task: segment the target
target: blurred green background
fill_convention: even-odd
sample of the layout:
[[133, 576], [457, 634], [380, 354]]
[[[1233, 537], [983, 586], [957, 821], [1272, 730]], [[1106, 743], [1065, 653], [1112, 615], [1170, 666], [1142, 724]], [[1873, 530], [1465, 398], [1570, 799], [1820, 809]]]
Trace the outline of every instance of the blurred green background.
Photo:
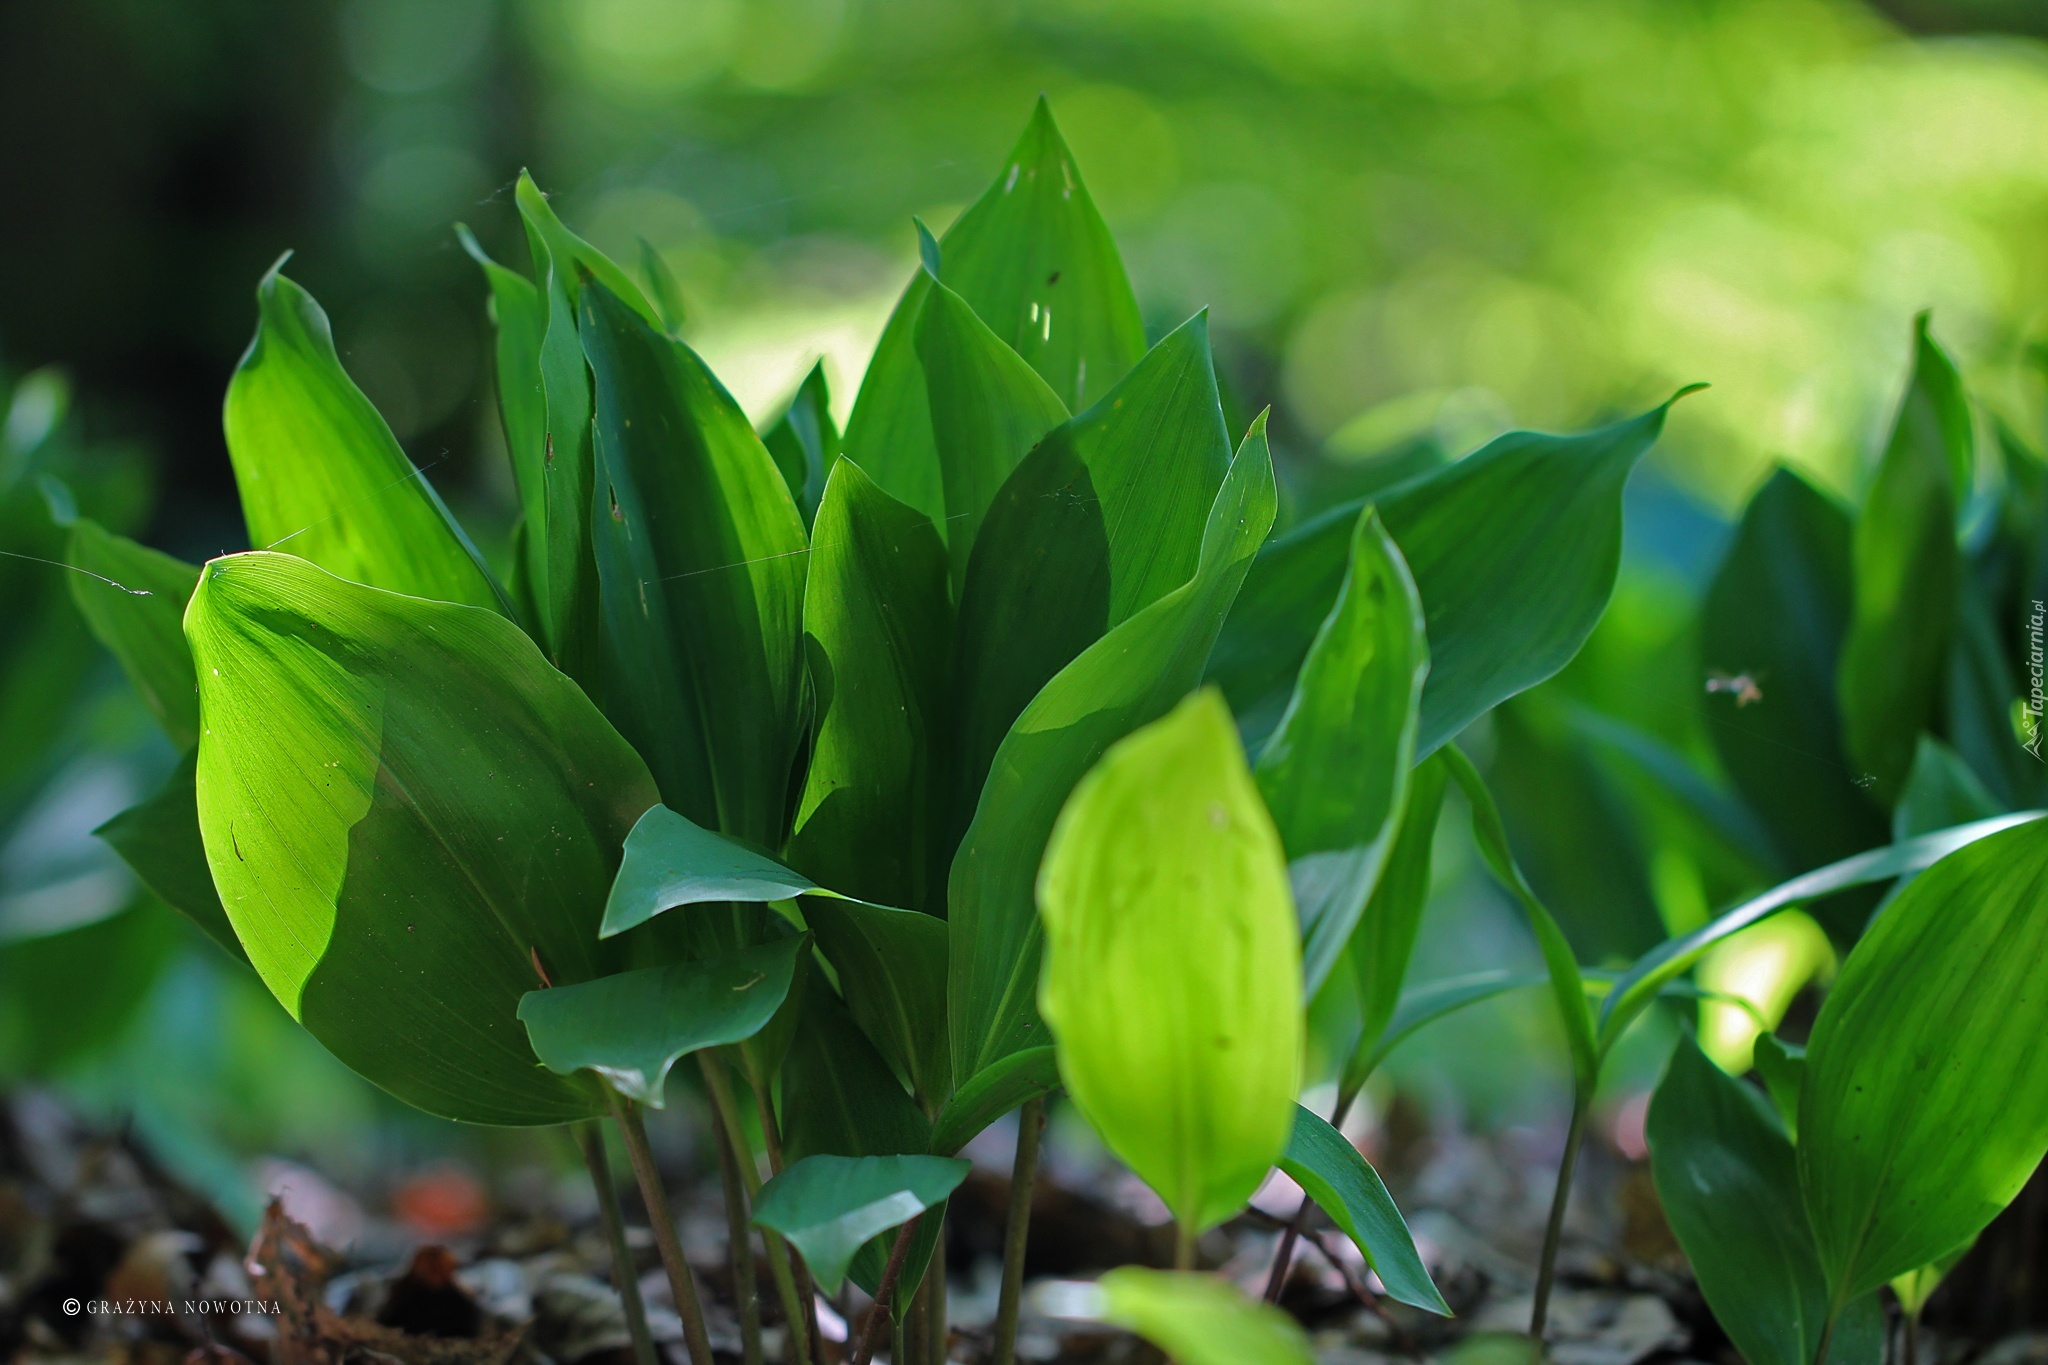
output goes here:
[[[1631, 491], [1629, 560], [1613, 613], [1583, 660], [1484, 742], [1543, 746], [1546, 699], [1594, 704], [1703, 755], [1691, 616], [1732, 512], [1779, 459], [1851, 495], [1904, 383], [1911, 316], [1927, 308], [1986, 412], [2027, 433], [2040, 429], [2036, 347], [2048, 327], [2048, 6], [2025, 0], [1058, 0], [1029, 4], [935, 0], [78, 0], [60, 5], [6, 2], [0, 19], [0, 343], [12, 405], [0, 465], [6, 550], [53, 554], [33, 471], [59, 472], [107, 519], [191, 560], [242, 547], [218, 416], [227, 375], [252, 330], [254, 282], [280, 252], [331, 312], [344, 359], [420, 465], [485, 536], [513, 513], [490, 387], [482, 282], [451, 233], [464, 220], [501, 259], [522, 260], [510, 185], [528, 165], [570, 222], [623, 260], [651, 242], [680, 280], [695, 344], [754, 416], [766, 419], [822, 354], [842, 413], [914, 255], [913, 213], [940, 227], [986, 183], [1040, 91], [1049, 95], [1158, 332], [1206, 305], [1236, 422], [1267, 404], [1296, 510], [1374, 476], [1373, 461], [1426, 443], [1456, 454], [1509, 427], [1578, 428], [1704, 379]], [[54, 1077], [99, 1109], [132, 1113], [185, 1169], [233, 1196], [247, 1152], [285, 1151], [350, 1177], [448, 1149], [453, 1137], [366, 1091], [287, 1022], [252, 980], [133, 888], [85, 831], [154, 784], [169, 761], [75, 624], [58, 571], [11, 560], [0, 573], [0, 997], [0, 1064], [10, 1076]], [[1540, 1000], [1462, 1019], [1396, 1069], [1436, 1104], [1493, 1124], [1544, 1114], [1558, 1101]], [[1593, 896], [1615, 917], [1578, 930], [1592, 960], [1702, 912], [1735, 882], [1638, 824], [1614, 826], [1635, 851]], [[1418, 978], [1529, 958], [1520, 930], [1473, 878], [1461, 846], [1447, 847]], [[29, 942], [23, 906], [62, 904], [84, 927]], [[92, 977], [94, 1026], [53, 1035], [52, 1018], [90, 1012], [67, 972]]]

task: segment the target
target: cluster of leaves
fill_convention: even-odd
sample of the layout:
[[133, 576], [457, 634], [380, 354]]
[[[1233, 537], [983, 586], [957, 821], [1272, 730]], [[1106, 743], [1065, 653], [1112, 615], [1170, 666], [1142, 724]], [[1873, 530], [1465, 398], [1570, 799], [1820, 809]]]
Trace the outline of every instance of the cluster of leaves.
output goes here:
[[[615, 1117], [671, 1252], [635, 1106], [660, 1106], [675, 1062], [694, 1057], [712, 1104], [738, 1251], [758, 1226], [787, 1314], [850, 1274], [904, 1321], [944, 1297], [932, 1257], [968, 1139], [1058, 1086], [1176, 1215], [1184, 1254], [1279, 1167], [1353, 1239], [1395, 1299], [1448, 1312], [1380, 1179], [1326, 1119], [1297, 1106], [1307, 1005], [1339, 989], [1355, 1015], [1340, 1109], [1394, 1044], [1430, 1020], [1528, 980], [1499, 972], [1404, 990], [1446, 789], [1465, 792], [1483, 854], [1529, 915], [1571, 1048], [1581, 1120], [1609, 1048], [1710, 944], [1782, 906], [1943, 863], [1898, 902], [1976, 893], [1973, 868], [2024, 894], [2039, 826], [1982, 839], [2013, 817], [1920, 835], [1791, 881], [1611, 977], [1589, 972], [1516, 865], [1490, 793], [1453, 738], [1572, 659], [1607, 606], [1620, 556], [1622, 487], [1670, 405], [1577, 437], [1517, 433], [1271, 538], [1279, 502], [1262, 417], [1232, 443], [1200, 315], [1148, 345], [1116, 252], [1043, 105], [985, 195], [935, 239], [885, 329], [842, 435], [817, 372], [762, 434], [680, 337], [677, 291], [650, 252], [640, 282], [562, 225], [530, 179], [518, 186], [532, 277], [488, 260], [500, 403], [522, 514], [503, 580], [486, 564], [341, 367], [318, 305], [276, 269], [259, 286], [260, 327], [229, 388], [225, 428], [254, 551], [190, 567], [78, 520], [69, 562], [124, 586], [79, 601], [186, 758], [163, 791], [105, 831], [142, 877], [246, 961], [309, 1032], [360, 1073], [423, 1110], [472, 1123], [549, 1124]], [[1125, 1270], [1084, 1296], [1086, 1311], [1155, 1336], [1187, 1360], [1306, 1359], [1284, 1319], [1202, 1280]], [[1893, 765], [1914, 694], [1852, 642], [1842, 677], [1852, 742]], [[1925, 575], [1909, 564], [1884, 600], [1857, 601], [1857, 638], [1890, 639]], [[1822, 1241], [1837, 1309], [1896, 1261]], [[687, 1326], [697, 1294], [678, 1250], [665, 1258]], [[1819, 1065], [1811, 1105], [1860, 1057]], [[1906, 508], [1919, 485], [1897, 472], [1882, 503]]]

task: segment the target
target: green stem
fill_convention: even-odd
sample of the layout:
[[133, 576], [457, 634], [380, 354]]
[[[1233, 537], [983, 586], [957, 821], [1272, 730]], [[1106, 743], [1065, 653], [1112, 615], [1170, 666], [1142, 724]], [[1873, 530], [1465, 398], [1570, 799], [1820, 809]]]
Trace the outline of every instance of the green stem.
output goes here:
[[943, 1205], [939, 1211], [940, 1223], [934, 1251], [925, 1276], [928, 1347], [930, 1365], [944, 1365], [949, 1357], [950, 1331], [948, 1305], [945, 1211]]
[[[803, 1310], [801, 1320], [808, 1347], [807, 1355], [800, 1343], [793, 1347], [793, 1354], [803, 1361], [822, 1361], [824, 1357], [816, 1310], [816, 1296], [807, 1266], [800, 1257], [788, 1256], [788, 1261], [793, 1272], [795, 1292]], [[779, 1130], [766, 1082], [750, 1073], [749, 1078], [771, 1173], [777, 1176], [783, 1172], [785, 1161]], [[776, 1234], [766, 1233], [771, 1245], [771, 1258], [782, 1254], [778, 1248], [781, 1239]], [[796, 1320], [791, 1321], [792, 1334], [796, 1329]]]
[[[735, 1154], [735, 1162], [749, 1205], [762, 1186], [759, 1174], [738, 1118], [738, 1112], [725, 1065], [712, 1049], [696, 1052], [713, 1107], [715, 1118]], [[790, 1264], [791, 1258], [781, 1237], [770, 1230], [762, 1229], [771, 1274], [789, 1331], [791, 1354], [800, 1365], [807, 1365], [816, 1358], [814, 1341], [801, 1326], [809, 1320]]]
[[911, 1244], [922, 1218], [920, 1213], [903, 1224], [892, 1244], [883, 1276], [878, 1285], [874, 1302], [866, 1318], [851, 1365], [868, 1365], [878, 1342], [878, 1327], [881, 1320], [890, 1316], [890, 1306], [893, 1302], [898, 1281]]
[[592, 1120], [573, 1125], [573, 1134], [584, 1159], [596, 1194], [601, 1224], [610, 1250], [614, 1282], [620, 1297], [630, 1337], [635, 1365], [658, 1365], [639, 1288], [638, 1279], [627, 1239], [617, 1192], [612, 1180], [600, 1125]]
[[676, 1309], [681, 1318], [691, 1365], [714, 1365], [703, 1313], [692, 1270], [684, 1257], [664, 1187], [637, 1107], [607, 1084], [606, 1093], [614, 1120], [620, 1130], [648, 1213], [656, 1244], [669, 1280]]
[[1831, 1312], [1824, 1326], [1816, 1354], [1815, 1365], [1825, 1365], [1838, 1319], [1838, 1312]]
[[731, 1135], [723, 1122], [714, 1122], [723, 1196], [727, 1216], [729, 1253], [740, 1322], [744, 1365], [761, 1365], [764, 1359], [762, 1351], [760, 1309], [749, 1224], [750, 1206], [739, 1169], [741, 1157], [736, 1153]]
[[1019, 1114], [1017, 1141], [1010, 1190], [992, 1365], [1014, 1365], [1016, 1341], [1033, 1190], [1045, 1117], [1043, 1097], [1036, 1097], [1026, 1102]]
[[1544, 1334], [1569, 1195], [1592, 1101], [1591, 1087], [1579, 1086], [1574, 1089], [1574, 1101], [1562, 1159], [1539, 1261], [1529, 1333], [1540, 1341]]
[[[1273, 1262], [1263, 1297], [1266, 1302], [1277, 1304], [1283, 1291], [1295, 1249], [1302, 1233], [1312, 1201], [1305, 1193], [1284, 1232]], [[1354, 1084], [1341, 1093], [1330, 1122], [1333, 1128], [1340, 1128], [1362, 1088], [1362, 1084]]]
[[1903, 1365], [1917, 1365], [1919, 1350], [1919, 1313], [1905, 1315], [1903, 1349]]
[[1174, 1269], [1178, 1271], [1192, 1271], [1195, 1267], [1195, 1258], [1197, 1235], [1186, 1223], [1176, 1221], [1176, 1242], [1174, 1264]]

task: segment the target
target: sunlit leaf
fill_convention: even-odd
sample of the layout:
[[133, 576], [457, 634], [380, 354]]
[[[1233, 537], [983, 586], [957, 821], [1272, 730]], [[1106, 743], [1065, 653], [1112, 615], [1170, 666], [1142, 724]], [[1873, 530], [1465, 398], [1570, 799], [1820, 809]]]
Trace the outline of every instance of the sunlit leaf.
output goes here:
[[947, 1198], [972, 1168], [966, 1160], [922, 1155], [871, 1156], [855, 1158], [819, 1155], [796, 1162], [762, 1187], [753, 1205], [753, 1222], [781, 1233], [801, 1253], [821, 1291], [836, 1295], [859, 1248], [872, 1237], [898, 1226]]
[[[1658, 1197], [1710, 1309], [1750, 1365], [1814, 1365], [1828, 1321], [1829, 1301], [1817, 1251], [1800, 1202], [1794, 1147], [1762, 1096], [1720, 1070], [1689, 1040], [1679, 1041], [1647, 1116], [1647, 1134]], [[1862, 1365], [1882, 1358], [1885, 1321], [1874, 1297], [1855, 1304], [1835, 1332], [1827, 1359], [1840, 1365]]]
[[548, 571], [546, 460], [548, 446], [547, 411], [541, 371], [541, 351], [548, 317], [543, 295], [533, 282], [491, 259], [468, 228], [458, 224], [456, 231], [464, 251], [481, 267], [490, 290], [490, 313], [495, 335], [495, 386], [502, 429], [528, 533], [520, 559], [545, 631], [551, 628], [544, 609]]
[[1256, 763], [1257, 782], [1285, 845], [1296, 906], [1302, 922], [1304, 991], [1312, 998], [1338, 963], [1380, 879], [1400, 826], [1413, 757], [1419, 704], [1429, 666], [1421, 605], [1404, 561], [1370, 509], [1357, 517], [1346, 577], [1296, 680], [1292, 698]]
[[182, 627], [183, 611], [199, 575], [196, 567], [107, 531], [86, 518], [72, 523], [66, 551], [67, 562], [87, 573], [66, 575], [74, 602], [97, 638], [116, 657], [130, 683], [178, 749], [188, 749], [197, 741], [199, 729], [197, 684]]
[[1893, 430], [1856, 523], [1852, 539], [1853, 609], [1836, 676], [1847, 752], [1872, 781], [1874, 794], [1888, 806], [1906, 780], [1919, 733], [1933, 721], [1951, 637], [1961, 567], [1955, 532], [1958, 497], [1969, 488], [1973, 458], [1970, 413], [1953, 364], [1929, 335], [1927, 314], [1916, 319], [1914, 371]]
[[[1377, 511], [1414, 575], [1426, 617], [1432, 666], [1423, 699], [1417, 754], [1431, 754], [1489, 707], [1555, 674], [1577, 653], [1607, 605], [1621, 556], [1621, 491], [1630, 471], [1662, 431], [1669, 402], [1636, 418], [1574, 437], [1512, 432], [1456, 463], [1380, 495]], [[1276, 540], [1259, 555], [1208, 669], [1256, 739], [1273, 725], [1344, 576], [1358, 503], [1327, 512]]]
[[581, 294], [581, 335], [596, 383], [596, 542], [604, 621], [606, 713], [647, 760], [667, 804], [702, 825], [768, 846], [779, 846], [786, 831], [788, 795], [803, 718], [802, 606], [806, 541], [802, 521], [774, 462], [734, 401], [691, 349], [651, 328], [605, 287], [586, 287]]
[[950, 731], [949, 663], [952, 617], [946, 582], [946, 551], [927, 518], [886, 494], [850, 460], [835, 463], [816, 522], [802, 609], [817, 716], [810, 761], [788, 852], [792, 862], [840, 893], [892, 906], [939, 911], [943, 905], [948, 813], [944, 808], [945, 744]]
[[2032, 821], [1958, 848], [1919, 876], [1880, 914], [1844, 965], [1811, 1032], [1800, 1112], [1799, 1175], [1834, 1303], [1846, 1301], [1940, 1258], [1975, 1235], [2015, 1196], [2048, 1151], [2048, 1054], [2038, 1044], [2048, 1033], [2048, 995], [2038, 980], [2048, 940], [2048, 823]]
[[1033, 698], [1005, 737], [951, 870], [948, 901], [950, 930], [949, 1009], [953, 1065], [957, 1085], [1008, 1053], [1047, 1041], [1033, 1016], [1042, 935], [1032, 896], [1042, 852], [1061, 806], [1083, 774], [1116, 740], [1163, 714], [1193, 687], [1247, 566], [1271, 524], [1277, 503], [1269, 452], [1261, 422], [1248, 435], [1210, 511], [1199, 563], [1191, 579], [1087, 648]]
[[593, 278], [658, 332], [664, 329], [663, 319], [628, 273], [593, 245], [566, 228], [529, 173], [522, 171], [514, 195], [535, 261], [537, 278], [546, 274], [541, 265], [544, 256], [551, 259], [572, 305], [580, 304], [581, 281]]
[[257, 549], [283, 549], [350, 581], [430, 599], [503, 609], [503, 601], [477, 554], [419, 470], [407, 459], [385, 422], [340, 365], [326, 314], [306, 291], [280, 273], [282, 261], [258, 285], [258, 331], [230, 380], [225, 409], [226, 437], [251, 542]]
[[1097, 1286], [1098, 1296], [1088, 1315], [1132, 1331], [1159, 1346], [1179, 1365], [1311, 1365], [1313, 1358], [1301, 1327], [1281, 1310], [1249, 1298], [1224, 1279], [1207, 1275], [1122, 1266], [1103, 1275]]
[[198, 812], [214, 883], [250, 961], [284, 1006], [344, 1062], [409, 1102], [442, 1116], [487, 1123], [556, 1123], [602, 1112], [594, 1084], [556, 1077], [537, 1066], [516, 1015], [519, 998], [546, 978], [561, 986], [609, 973], [622, 963], [596, 939], [597, 922], [625, 834], [656, 794], [642, 762], [574, 685], [548, 665], [530, 639], [497, 614], [355, 586], [290, 555], [254, 553], [215, 560], [205, 567], [185, 620], [199, 679], [204, 730], [198, 752]]
[[1428, 1274], [1402, 1216], [1380, 1178], [1346, 1137], [1315, 1114], [1297, 1105], [1292, 1134], [1278, 1163], [1354, 1243], [1383, 1283], [1389, 1297], [1447, 1318], [1451, 1311]]
[[735, 1044], [760, 1032], [789, 993], [797, 958], [807, 941], [796, 935], [708, 960], [669, 964], [526, 993], [516, 1015], [525, 1024], [534, 1052], [550, 1070], [566, 1076], [585, 1069], [597, 1073], [628, 1098], [659, 1108], [664, 1106], [664, 1081], [677, 1058], [700, 1049]]
[[1234, 724], [1219, 694], [1206, 690], [1111, 748], [1069, 797], [1046, 851], [1039, 892], [1046, 947], [1039, 1008], [1056, 1037], [1065, 1089], [1112, 1151], [1157, 1191], [1185, 1230], [1203, 1230], [1238, 1211], [1288, 1144], [1301, 1063], [1300, 947], [1279, 839], [1245, 764]]
[[[1023, 135], [984, 195], [959, 216], [941, 240], [941, 277], [1001, 339], [1033, 366], [1069, 410], [1078, 411], [1104, 396], [1145, 353], [1143, 321], [1114, 244], [1042, 99]], [[921, 266], [892, 313], [867, 370], [846, 434], [846, 452], [893, 495], [939, 521], [946, 515], [945, 497], [915, 336], [930, 277]]]

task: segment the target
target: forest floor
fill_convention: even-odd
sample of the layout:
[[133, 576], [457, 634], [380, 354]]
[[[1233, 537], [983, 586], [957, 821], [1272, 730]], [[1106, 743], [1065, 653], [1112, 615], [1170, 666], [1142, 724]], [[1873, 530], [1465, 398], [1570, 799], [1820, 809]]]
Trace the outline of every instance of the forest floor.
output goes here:
[[[131, 1137], [83, 1126], [45, 1092], [0, 1098], [0, 1365], [632, 1365], [609, 1259], [588, 1199], [495, 1199], [474, 1176], [449, 1169], [407, 1186], [402, 1208], [379, 1215], [300, 1168], [250, 1243], [204, 1201], [179, 1185]], [[1326, 1226], [1305, 1238], [1281, 1302], [1303, 1322], [1324, 1365], [1394, 1365], [1401, 1360], [1516, 1365], [1529, 1360], [1526, 1337], [1534, 1264], [1558, 1153], [1525, 1133], [1490, 1139], [1414, 1131], [1375, 1154], [1456, 1317], [1442, 1320], [1381, 1298], [1357, 1250]], [[1568, 1221], [1547, 1342], [1556, 1365], [1738, 1365], [1738, 1358], [1705, 1309], [1659, 1211], [1647, 1165], [1590, 1143]], [[2039, 1177], [1931, 1305], [1917, 1356], [1928, 1365], [2048, 1365], [2048, 1284], [2041, 1258], [2048, 1185]], [[1150, 1192], [1112, 1167], [1048, 1160], [1035, 1189], [1028, 1282], [1087, 1276], [1121, 1263], [1165, 1264], [1172, 1236]], [[983, 1362], [991, 1336], [1008, 1187], [1000, 1163], [983, 1154], [948, 1210], [950, 1360]], [[686, 1250], [709, 1297], [710, 1332], [720, 1363], [742, 1359], [716, 1176], [673, 1189]], [[1276, 1183], [1243, 1216], [1203, 1239], [1202, 1263], [1258, 1294], [1297, 1193]], [[1017, 1355], [1035, 1365], [1109, 1365], [1157, 1358], [1127, 1335], [1033, 1313], [1029, 1291]], [[650, 1233], [631, 1228], [639, 1279], [667, 1365], [687, 1358]], [[860, 1324], [868, 1301], [853, 1289], [820, 1310], [828, 1365], [844, 1359], [848, 1320]], [[772, 1294], [762, 1304], [768, 1360], [779, 1360], [783, 1327]]]

